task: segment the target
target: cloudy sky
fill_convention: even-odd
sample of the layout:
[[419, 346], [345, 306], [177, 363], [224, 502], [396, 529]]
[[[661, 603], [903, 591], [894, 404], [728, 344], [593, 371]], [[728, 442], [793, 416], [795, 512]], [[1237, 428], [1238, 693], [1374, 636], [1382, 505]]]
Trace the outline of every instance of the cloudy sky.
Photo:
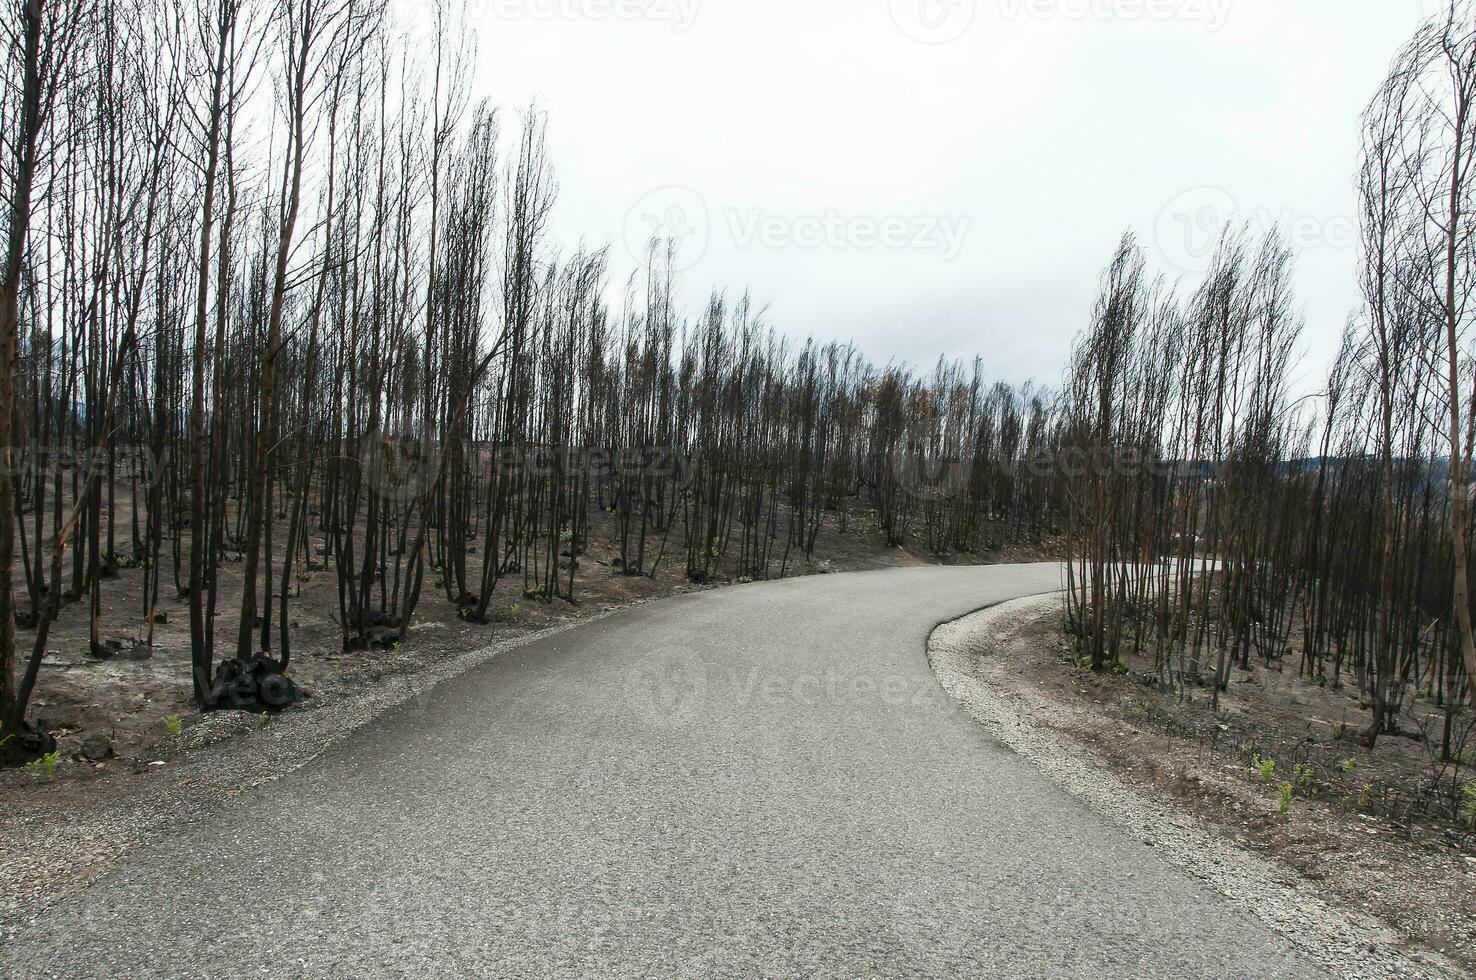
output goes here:
[[1303, 381], [1316, 386], [1347, 315], [1356, 305], [1352, 174], [1357, 150], [1357, 117], [1395, 51], [1433, 0], [469, 0], [479, 39], [478, 89], [508, 108], [535, 102], [549, 114], [550, 147], [561, 190], [553, 231], [564, 244], [613, 242], [615, 278], [624, 279], [653, 228], [679, 235], [684, 298], [694, 308], [712, 286], [752, 291], [775, 325], [791, 335], [853, 340], [873, 358], [930, 366], [939, 355], [982, 357], [995, 377], [1056, 383], [1072, 336], [1084, 326], [1100, 271], [1124, 229], [1135, 229], [1159, 269], [1189, 284], [1201, 270], [1211, 230], [1236, 213], [1262, 227], [1281, 221], [1298, 252], [1298, 284], [1307, 319]]

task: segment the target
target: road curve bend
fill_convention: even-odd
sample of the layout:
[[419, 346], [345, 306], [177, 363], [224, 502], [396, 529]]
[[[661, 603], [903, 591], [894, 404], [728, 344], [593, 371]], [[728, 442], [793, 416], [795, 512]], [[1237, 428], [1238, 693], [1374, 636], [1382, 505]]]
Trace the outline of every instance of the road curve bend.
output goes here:
[[88, 977], [942, 977], [1289, 977], [1318, 975], [1288, 944], [1067, 796], [1020, 758], [993, 742], [941, 690], [928, 667], [924, 642], [933, 626], [984, 606], [1061, 587], [1058, 565], [916, 569], [795, 579], [681, 596], [610, 616], [512, 651], [401, 707], [296, 773], [263, 787], [210, 822], [128, 855], [100, 880], [0, 950], [0, 975]]

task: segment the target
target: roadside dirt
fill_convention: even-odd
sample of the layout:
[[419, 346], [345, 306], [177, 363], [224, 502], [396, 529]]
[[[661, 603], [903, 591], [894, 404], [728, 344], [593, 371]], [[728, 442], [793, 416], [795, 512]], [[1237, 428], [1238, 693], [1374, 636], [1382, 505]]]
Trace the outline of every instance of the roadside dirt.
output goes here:
[[[0, 770], [0, 802], [39, 781], [95, 780], [120, 770], [137, 770], [176, 749], [233, 727], [196, 711], [191, 701], [188, 601], [175, 598], [168, 565], [172, 542], [164, 541], [163, 593], [150, 646], [141, 642], [150, 634], [140, 602], [142, 569], [125, 567], [103, 582], [101, 592], [101, 639], [116, 641], [124, 651], [104, 661], [90, 656], [88, 602], [66, 603], [50, 634], [29, 717], [58, 738], [58, 763], [49, 774], [32, 770]], [[591, 514], [591, 539], [578, 564], [574, 602], [525, 597], [523, 575], [504, 576], [491, 601], [492, 624], [465, 622], [429, 576], [405, 643], [394, 650], [344, 651], [340, 642], [335, 574], [320, 554], [316, 570], [297, 574], [289, 614], [293, 680], [311, 695], [302, 707], [311, 711], [313, 698], [350, 696], [472, 648], [511, 640], [637, 602], [732, 583], [723, 575], [698, 587], [684, 578], [681, 556], [668, 551], [653, 576], [622, 573], [613, 514]], [[887, 547], [873, 512], [857, 508], [844, 535], [829, 527], [820, 533], [813, 563], [796, 551], [788, 560], [788, 576], [942, 563], [967, 564], [1034, 559], [1036, 554], [1020, 550], [997, 554], [957, 555], [941, 560], [918, 549]], [[240, 564], [224, 564], [217, 610], [217, 660], [234, 652], [241, 591]], [[16, 648], [25, 658], [34, 644], [34, 631], [21, 629]], [[273, 598], [273, 643], [275, 647], [278, 611]], [[208, 722], [207, 731], [193, 736], [191, 730]], [[82, 758], [86, 750], [107, 758]], [[135, 647], [145, 659], [130, 658]]]
[[1225, 895], [1245, 915], [1261, 920], [1343, 976], [1467, 976], [1476, 970], [1476, 843], [1459, 823], [1410, 806], [1398, 772], [1420, 773], [1426, 749], [1410, 739], [1383, 739], [1373, 754], [1338, 737], [1340, 725], [1358, 718], [1347, 694], [1275, 675], [1237, 671], [1231, 694], [1217, 713], [1206, 695], [1178, 701], [1157, 693], [1132, 669], [1115, 677], [1077, 668], [1062, 630], [1060, 597], [1046, 596], [1009, 603], [940, 627], [929, 641], [930, 660], [942, 684], [993, 735], [1038, 765], [1048, 776], [1165, 859]]
[[[291, 604], [292, 676], [312, 696], [278, 716], [263, 717], [237, 712], [199, 713], [190, 701], [188, 607], [180, 600], [162, 606], [168, 622], [156, 623], [151, 658], [135, 661], [121, 655], [100, 663], [88, 656], [87, 602], [68, 604], [53, 628], [32, 706], [32, 716], [59, 738], [55, 768], [0, 769], [0, 937], [101, 873], [125, 853], [162, 835], [167, 828], [204, 819], [217, 807], [305, 763], [377, 716], [424, 694], [435, 684], [533, 639], [656, 598], [731, 585], [725, 576], [700, 586], [689, 583], [669, 552], [654, 578], [621, 573], [612, 515], [594, 514], [590, 542], [577, 570], [576, 603], [524, 598], [522, 576], [505, 578], [494, 599], [495, 623], [465, 623], [445, 597], [428, 586], [405, 644], [398, 649], [345, 652], [332, 614], [338, 609], [332, 569], [313, 572]], [[872, 512], [852, 513], [846, 534], [829, 527], [820, 534], [813, 563], [792, 555], [789, 576], [937, 564], [989, 564], [1049, 559], [1049, 550], [1016, 549], [940, 558], [909, 548], [888, 547]], [[141, 570], [124, 568], [102, 585], [103, 636], [130, 643], [145, 634], [139, 603]], [[240, 600], [239, 566], [229, 565], [222, 576], [218, 650], [234, 649], [234, 611]], [[89, 739], [105, 738], [109, 757], [89, 760]], [[35, 633], [21, 630], [17, 649], [28, 651]]]

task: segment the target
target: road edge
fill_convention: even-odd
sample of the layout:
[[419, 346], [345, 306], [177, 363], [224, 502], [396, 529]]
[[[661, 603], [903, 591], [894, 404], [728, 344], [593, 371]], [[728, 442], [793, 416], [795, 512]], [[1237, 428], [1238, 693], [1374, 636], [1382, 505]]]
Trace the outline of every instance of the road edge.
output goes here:
[[1418, 977], [1441, 978], [1462, 976], [1460, 969], [1433, 951], [1420, 950], [1434, 965], [1414, 961], [1403, 953], [1400, 933], [1372, 915], [1328, 904], [1295, 870], [1240, 847], [1165, 796], [1126, 781], [1098, 759], [1090, 746], [1042, 722], [1039, 698], [1034, 704], [1022, 690], [990, 687], [975, 673], [974, 665], [1011, 634], [1012, 625], [1044, 611], [1047, 602], [1063, 593], [1055, 591], [995, 603], [933, 628], [926, 641], [928, 665], [944, 690], [992, 739], [1014, 752], [1094, 813], [1116, 825], [1127, 837], [1155, 850], [1157, 858], [1198, 881], [1244, 914], [1256, 918], [1315, 964], [1347, 978]]

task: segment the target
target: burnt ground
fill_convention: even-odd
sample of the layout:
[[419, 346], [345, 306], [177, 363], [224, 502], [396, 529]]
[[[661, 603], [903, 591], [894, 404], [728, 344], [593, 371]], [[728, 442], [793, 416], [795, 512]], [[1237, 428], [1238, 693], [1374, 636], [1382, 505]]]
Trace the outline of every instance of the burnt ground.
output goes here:
[[[230, 712], [201, 714], [191, 699], [187, 600], [176, 599], [171, 580], [171, 541], [164, 540], [163, 593], [149, 659], [133, 660], [124, 653], [102, 662], [90, 656], [88, 602], [67, 603], [52, 628], [29, 716], [59, 740], [55, 768], [0, 769], [0, 801], [13, 806], [75, 803], [108, 795], [117, 776], [140, 774], [203, 743], [214, 743], [265, 720]], [[575, 602], [525, 597], [523, 575], [505, 575], [494, 595], [487, 624], [467, 623], [438, 587], [430, 571], [405, 643], [386, 650], [344, 651], [337, 622], [336, 578], [330, 567], [294, 576], [302, 591], [290, 602], [291, 676], [307, 696], [289, 714], [368, 694], [476, 648], [513, 643], [552, 628], [655, 598], [731, 584], [723, 575], [700, 586], [687, 581], [675, 537], [654, 577], [621, 572], [614, 514], [591, 512], [591, 535], [576, 572]], [[811, 563], [797, 550], [788, 559], [789, 576], [934, 564], [993, 563], [1049, 559], [1049, 550], [1018, 549], [938, 558], [917, 547], [888, 547], [873, 512], [852, 502], [847, 533], [837, 532], [835, 515], [828, 515]], [[126, 567], [102, 583], [102, 637], [129, 649], [147, 633], [140, 604], [142, 570]], [[234, 650], [241, 589], [240, 564], [222, 565], [216, 637], [217, 660]], [[34, 630], [18, 631], [17, 652], [26, 658], [34, 644]], [[126, 524], [125, 504], [119, 501], [120, 526]]]
[[[591, 618], [662, 597], [734, 584], [724, 575], [698, 586], [686, 580], [681, 557], [668, 552], [652, 578], [621, 572], [614, 515], [592, 512], [589, 541], [576, 569], [575, 602], [524, 597], [522, 575], [509, 575], [498, 585], [486, 624], [467, 623], [430, 577], [403, 646], [345, 652], [337, 622], [336, 581], [330, 568], [310, 573], [291, 603], [292, 660], [289, 673], [307, 697], [278, 715], [198, 711], [191, 698], [188, 607], [166, 583], [150, 659], [132, 660], [122, 655], [100, 663], [89, 656], [88, 602], [68, 603], [51, 630], [30, 716], [59, 740], [54, 767], [0, 768], [0, 936], [44, 914], [46, 909], [107, 871], [125, 853], [163, 837], [171, 827], [213, 819], [216, 808], [296, 769], [382, 714], [420, 699], [435, 685], [517, 646]], [[828, 514], [811, 563], [797, 552], [788, 563], [789, 576], [942, 564], [989, 564], [1052, 560], [1053, 549], [1016, 548], [937, 557], [920, 548], [887, 546], [874, 512], [852, 501], [846, 534], [836, 531], [836, 515]], [[140, 603], [141, 570], [125, 568], [102, 583], [102, 636], [128, 647], [145, 633]], [[228, 563], [221, 570], [216, 657], [233, 650], [241, 587], [240, 564]], [[34, 631], [20, 630], [16, 648], [24, 657], [33, 646]], [[88, 758], [102, 744], [107, 758]]]
[[[1065, 782], [1108, 774], [1155, 803], [1124, 818], [1152, 840], [1189, 817], [1221, 844], [1266, 859], [1252, 878], [1275, 879], [1310, 902], [1366, 914], [1395, 933], [1386, 945], [1369, 925], [1365, 939], [1373, 946], [1404, 951], [1413, 966], [1448, 957], [1465, 973], [1476, 972], [1476, 833], [1450, 787], [1475, 774], [1439, 759], [1443, 712], [1420, 699], [1402, 717], [1403, 737], [1381, 737], [1371, 752], [1357, 738], [1371, 716], [1355, 685], [1338, 688], [1296, 677], [1294, 660], [1284, 671], [1253, 660], [1249, 670], [1236, 669], [1216, 711], [1208, 688], [1191, 689], [1181, 696], [1158, 693], [1152, 652], [1128, 656], [1124, 671], [1102, 674], [1078, 666], [1058, 598], [1018, 602], [961, 622], [958, 637], [946, 627], [935, 634], [934, 667], [942, 655], [973, 681], [987, 713], [1011, 716], [1005, 731], [1021, 735], [1020, 750], [1079, 771]], [[1228, 892], [1244, 893], [1271, 882], [1218, 882], [1231, 862], [1203, 840], [1191, 845], [1184, 862]], [[1329, 931], [1327, 942], [1346, 941], [1347, 929]], [[1455, 721], [1458, 735], [1472, 724], [1467, 713]], [[1289, 913], [1291, 934], [1307, 929]]]

